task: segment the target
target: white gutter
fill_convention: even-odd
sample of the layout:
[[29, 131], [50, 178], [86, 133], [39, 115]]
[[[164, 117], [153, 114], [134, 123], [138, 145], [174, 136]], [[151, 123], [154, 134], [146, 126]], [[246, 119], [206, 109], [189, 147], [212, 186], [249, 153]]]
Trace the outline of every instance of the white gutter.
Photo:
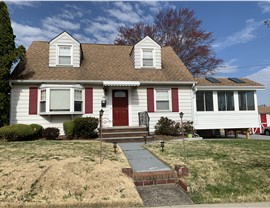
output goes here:
[[119, 81], [115, 80], [113, 81], [95, 80], [10, 80], [11, 83], [16, 84], [31, 84], [50, 83], [62, 84], [67, 83], [90, 84], [97, 84], [102, 85], [107, 82], [112, 82], [116, 84], [119, 83], [135, 83], [138, 87], [138, 83], [141, 85], [193, 85], [197, 83], [196, 81]]
[[32, 84], [49, 83], [53, 83], [57, 84], [62, 83], [60, 84], [69, 83], [75, 84], [73, 83], [84, 84], [103, 84], [103, 81], [101, 80], [10, 80], [11, 83], [16, 84]]
[[141, 83], [140, 81], [141, 85], [151, 85], [149, 84], [156, 85], [193, 85], [197, 83], [196, 81], [141, 81]]
[[259, 89], [264, 90], [265, 88], [265, 86], [196, 86], [197, 90], [257, 90]]

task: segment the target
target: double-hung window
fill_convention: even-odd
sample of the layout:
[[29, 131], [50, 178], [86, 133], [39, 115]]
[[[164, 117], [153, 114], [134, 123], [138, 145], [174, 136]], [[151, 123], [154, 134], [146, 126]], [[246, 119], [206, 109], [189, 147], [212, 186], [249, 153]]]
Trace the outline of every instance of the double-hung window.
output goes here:
[[83, 87], [79, 85], [65, 85], [61, 86], [51, 85], [43, 85], [40, 89], [40, 113], [45, 115], [48, 114], [67, 114], [82, 113], [83, 109]]
[[162, 111], [163, 110], [167, 111], [170, 110], [170, 103], [169, 94], [170, 90], [166, 89], [157, 89], [156, 92], [156, 109], [157, 111], [160, 110]]
[[239, 104], [239, 110], [243, 110], [241, 111], [248, 110], [255, 110], [254, 93], [253, 91], [240, 91], [238, 92]]
[[82, 90], [75, 89], [74, 92], [74, 111], [78, 112], [82, 111]]
[[44, 89], [40, 91], [40, 112], [46, 112], [46, 89]]
[[197, 91], [196, 94], [196, 101], [197, 111], [213, 111], [213, 95], [212, 91]]
[[67, 45], [60, 45], [62, 46], [58, 46], [58, 64], [61, 65], [69, 65], [73, 64], [71, 62], [71, 54], [72, 50], [71, 52], [72, 47]]
[[154, 50], [152, 49], [142, 49], [142, 67], [154, 67]]
[[233, 91], [218, 91], [218, 110], [221, 111], [234, 111], [234, 98]]

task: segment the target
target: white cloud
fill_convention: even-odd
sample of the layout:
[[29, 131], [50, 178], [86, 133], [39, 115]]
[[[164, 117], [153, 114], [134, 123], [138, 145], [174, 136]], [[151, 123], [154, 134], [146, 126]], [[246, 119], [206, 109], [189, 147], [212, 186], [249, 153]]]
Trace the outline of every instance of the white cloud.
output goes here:
[[259, 70], [259, 71], [248, 76], [246, 77], [248, 78], [261, 83], [266, 85], [269, 89], [270, 87], [270, 66], [269, 66], [261, 70]]
[[227, 62], [226, 62], [221, 66], [216, 68], [215, 71], [216, 74], [231, 74], [237, 72], [237, 67], [239, 67], [235, 64], [234, 63], [238, 60], [236, 59], [232, 59], [230, 60]]
[[8, 5], [12, 5], [20, 7], [36, 7], [39, 3], [40, 2], [30, 1], [6, 1], [4, 2]]
[[263, 104], [270, 105], [269, 95], [270, 93], [270, 66], [267, 67], [255, 73], [248, 76], [246, 77], [249, 79], [253, 80], [257, 82], [265, 85], [265, 90], [259, 91], [257, 92], [258, 98], [258, 103], [259, 105]]
[[259, 7], [262, 9], [262, 13], [270, 13], [270, 1], [262, 1], [258, 3]]
[[256, 30], [261, 24], [261, 22], [257, 22], [253, 20], [255, 19], [250, 19], [246, 21], [246, 26], [241, 30], [235, 33], [228, 37], [224, 40], [220, 42], [218, 42], [214, 44], [213, 45], [214, 48], [226, 48], [234, 45], [247, 43], [248, 42], [256, 38]]
[[55, 16], [51, 17], [47, 17], [44, 21], [43, 19], [43, 24], [44, 28], [57, 32], [57, 31], [59, 32], [61, 30], [68, 30], [66, 31], [72, 30], [76, 30], [80, 29], [80, 25], [79, 23], [71, 22], [73, 21], [63, 20], [62, 18]]
[[40, 28], [22, 24], [13, 21], [11, 22], [14, 33], [15, 35], [16, 33], [16, 37], [15, 41], [20, 45], [22, 44], [23, 45], [27, 48], [34, 40], [47, 40], [54, 36], [49, 36], [52, 35], [56, 35], [48, 32], [47, 33], [43, 30]]

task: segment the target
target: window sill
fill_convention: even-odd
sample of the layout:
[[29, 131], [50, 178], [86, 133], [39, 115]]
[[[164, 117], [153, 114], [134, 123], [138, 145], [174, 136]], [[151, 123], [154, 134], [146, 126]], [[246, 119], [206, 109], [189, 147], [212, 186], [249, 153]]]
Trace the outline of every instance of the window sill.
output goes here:
[[39, 115], [80, 115], [84, 113], [82, 112], [73, 112], [67, 111], [69, 112], [63, 111], [57, 111], [53, 112], [40, 112]]

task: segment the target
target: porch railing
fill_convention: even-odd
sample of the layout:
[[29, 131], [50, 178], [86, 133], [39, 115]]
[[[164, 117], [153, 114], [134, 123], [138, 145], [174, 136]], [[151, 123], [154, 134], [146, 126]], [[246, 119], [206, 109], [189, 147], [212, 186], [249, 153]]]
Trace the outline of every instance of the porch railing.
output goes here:
[[139, 124], [140, 126], [145, 125], [147, 127], [147, 131], [149, 132], [149, 128], [150, 118], [147, 111], [143, 111], [145, 112], [139, 112], [138, 114], [139, 120]]

